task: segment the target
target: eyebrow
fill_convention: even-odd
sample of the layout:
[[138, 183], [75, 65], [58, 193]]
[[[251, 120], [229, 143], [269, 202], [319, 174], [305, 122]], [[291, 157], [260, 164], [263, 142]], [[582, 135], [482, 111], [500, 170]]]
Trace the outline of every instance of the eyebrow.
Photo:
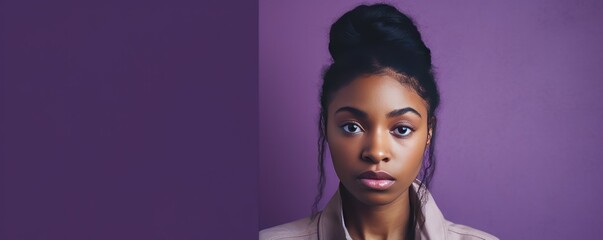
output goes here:
[[[354, 115], [359, 118], [366, 119], [368, 118], [368, 114], [365, 112], [359, 109], [353, 107], [345, 106], [340, 108], [334, 113], [336, 114], [340, 112], [348, 112]], [[397, 109], [390, 112], [386, 115], [389, 118], [400, 116], [408, 112], [414, 113], [415, 114], [421, 118], [422, 118], [421, 114], [418, 111], [411, 107], [404, 107], [406, 108]]]

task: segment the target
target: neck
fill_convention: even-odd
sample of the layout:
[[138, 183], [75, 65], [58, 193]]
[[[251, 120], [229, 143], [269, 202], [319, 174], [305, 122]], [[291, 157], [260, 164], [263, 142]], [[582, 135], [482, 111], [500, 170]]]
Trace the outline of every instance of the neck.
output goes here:
[[404, 239], [407, 233], [410, 216], [410, 211], [409, 193], [406, 191], [392, 202], [385, 205], [371, 206], [365, 204], [359, 201], [342, 187], [342, 201], [345, 225], [350, 235], [354, 239]]

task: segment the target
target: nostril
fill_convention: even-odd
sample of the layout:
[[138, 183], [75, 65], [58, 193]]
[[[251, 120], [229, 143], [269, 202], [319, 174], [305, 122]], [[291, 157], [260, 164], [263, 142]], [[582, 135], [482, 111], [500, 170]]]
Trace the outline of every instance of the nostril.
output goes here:
[[368, 162], [377, 163], [381, 161], [388, 162], [390, 159], [387, 155], [383, 154], [377, 154], [365, 153], [367, 154], [363, 154], [361, 157], [362, 160]]
[[376, 160], [376, 159], [372, 157], [368, 154], [364, 154], [361, 156], [361, 160], [363, 160], [363, 161], [372, 163], [379, 162], [377, 161]]

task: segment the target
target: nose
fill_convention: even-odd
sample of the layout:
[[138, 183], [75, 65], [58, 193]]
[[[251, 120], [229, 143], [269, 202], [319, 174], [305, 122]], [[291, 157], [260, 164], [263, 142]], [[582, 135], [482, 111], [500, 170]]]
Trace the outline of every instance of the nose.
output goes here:
[[366, 135], [364, 147], [361, 158], [365, 161], [373, 163], [378, 163], [381, 161], [388, 162], [391, 158], [390, 146], [389, 131], [385, 130], [376, 130], [371, 133]]

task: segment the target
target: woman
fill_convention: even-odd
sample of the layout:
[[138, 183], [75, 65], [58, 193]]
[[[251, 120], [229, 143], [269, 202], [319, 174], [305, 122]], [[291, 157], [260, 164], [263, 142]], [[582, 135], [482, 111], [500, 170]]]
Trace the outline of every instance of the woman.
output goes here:
[[[383, 3], [369, 6], [362, 5], [346, 13], [331, 26], [329, 49], [333, 62], [324, 72], [320, 100], [321, 107], [319, 125], [319, 165], [320, 171], [319, 194], [314, 204], [314, 212], [310, 217], [260, 231], [260, 239], [497, 239], [490, 234], [445, 220], [427, 189], [435, 169], [434, 147], [437, 123], [436, 110], [439, 104], [439, 95], [432, 71], [431, 56], [412, 20], [392, 6]], [[324, 187], [324, 151], [328, 143], [336, 174], [340, 180], [339, 188], [322, 212], [315, 211]]]

